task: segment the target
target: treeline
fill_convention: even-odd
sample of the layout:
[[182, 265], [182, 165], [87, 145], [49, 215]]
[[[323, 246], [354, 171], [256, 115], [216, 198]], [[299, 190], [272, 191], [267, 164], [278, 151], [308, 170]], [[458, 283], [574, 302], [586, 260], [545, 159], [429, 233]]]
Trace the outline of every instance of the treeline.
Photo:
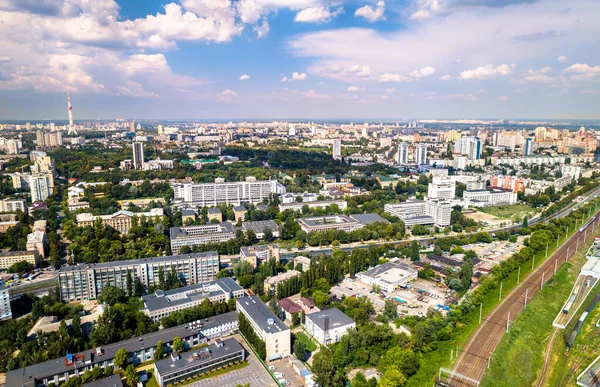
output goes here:
[[266, 346], [265, 342], [258, 337], [251, 325], [246, 318], [241, 312], [239, 315], [239, 330], [243, 335], [256, 352], [259, 358], [266, 361]]

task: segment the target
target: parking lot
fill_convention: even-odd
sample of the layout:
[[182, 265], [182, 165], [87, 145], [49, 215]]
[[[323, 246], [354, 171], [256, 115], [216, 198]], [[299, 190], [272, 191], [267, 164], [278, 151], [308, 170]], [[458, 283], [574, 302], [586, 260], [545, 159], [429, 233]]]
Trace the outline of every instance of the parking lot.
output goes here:
[[301, 376], [293, 369], [291, 363], [286, 359], [281, 359], [267, 363], [269, 366], [273, 366], [275, 369], [271, 370], [274, 374], [279, 373], [283, 374], [283, 378], [279, 379], [285, 379], [288, 383], [287, 387], [300, 387], [304, 386], [303, 380]]

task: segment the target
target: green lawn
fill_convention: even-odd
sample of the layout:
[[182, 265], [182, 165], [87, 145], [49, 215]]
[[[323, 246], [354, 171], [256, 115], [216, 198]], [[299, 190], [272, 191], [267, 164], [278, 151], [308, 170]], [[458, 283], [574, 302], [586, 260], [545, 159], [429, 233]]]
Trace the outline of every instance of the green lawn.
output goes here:
[[515, 205], [499, 206], [480, 208], [478, 208], [479, 211], [491, 215], [504, 219], [522, 220], [525, 215], [531, 217], [535, 213], [535, 209], [525, 204], [513, 204]]
[[297, 332], [299, 333], [295, 333], [295, 338], [300, 341], [304, 343], [307, 350], [307, 351], [312, 352], [316, 350], [317, 346], [307, 335], [302, 332]]
[[[591, 236], [588, 241], [568, 263], [563, 265], [557, 273], [531, 301], [512, 323], [508, 333], [503, 337], [492, 358], [490, 367], [486, 372], [480, 386], [517, 387], [526, 387], [534, 385], [542, 368], [544, 360], [545, 347], [553, 329], [552, 323], [562, 307], [567, 297], [570, 293], [581, 268], [585, 262], [585, 253], [591, 242]], [[560, 341], [564, 341], [563, 336], [564, 331], [560, 331], [554, 342], [560, 347]], [[551, 372], [555, 368], [551, 363], [547, 372]]]

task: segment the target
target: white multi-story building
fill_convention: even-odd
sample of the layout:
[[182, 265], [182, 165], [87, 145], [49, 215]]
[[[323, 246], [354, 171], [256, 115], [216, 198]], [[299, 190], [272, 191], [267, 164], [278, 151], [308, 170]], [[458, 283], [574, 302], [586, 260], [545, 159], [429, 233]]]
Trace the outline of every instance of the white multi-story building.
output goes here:
[[531, 156], [533, 153], [534, 139], [530, 138], [527, 138], [525, 141], [524, 152], [524, 156]]
[[291, 354], [291, 337], [290, 330], [261, 300], [258, 296], [254, 295], [255, 296], [243, 297], [236, 300], [236, 309], [239, 314], [243, 314], [250, 324], [256, 334], [266, 345], [266, 352], [267, 360], [270, 361], [285, 357]]
[[384, 209], [385, 212], [393, 216], [396, 216], [400, 218], [404, 218], [414, 216], [419, 216], [424, 215], [424, 211], [425, 203], [419, 200], [407, 200], [406, 202], [394, 203], [385, 204]]
[[37, 174], [33, 174], [29, 176], [29, 186], [31, 195], [31, 199], [33, 203], [46, 200], [51, 193], [51, 188], [53, 179], [51, 173], [39, 173]]
[[406, 202], [387, 204], [384, 207], [384, 211], [390, 215], [397, 216], [402, 219], [407, 227], [411, 227], [415, 225], [429, 225], [433, 224], [440, 227], [444, 227], [450, 225], [452, 206], [450, 202], [443, 199], [429, 199], [426, 201], [414, 200], [410, 200]]
[[455, 195], [455, 181], [452, 177], [437, 176], [433, 176], [432, 180], [428, 186], [428, 197], [434, 199], [453, 199]]
[[323, 209], [335, 204], [343, 212], [347, 207], [347, 202], [344, 200], [324, 200], [322, 201], [296, 202], [289, 203], [285, 204], [283, 203], [278, 206], [281, 213], [286, 210], [299, 211], [306, 205], [309, 209]]
[[216, 280], [164, 291], [162, 290], [157, 290], [153, 293], [142, 297], [144, 305], [142, 312], [151, 318], [153, 322], [157, 323], [163, 318], [173, 313], [198, 306], [207, 299], [212, 303], [221, 302], [226, 302], [232, 299], [237, 299], [246, 295], [244, 289], [231, 278], [227, 277]]
[[321, 345], [327, 345], [339, 342], [342, 336], [348, 333], [349, 329], [356, 329], [356, 323], [349, 317], [337, 308], [330, 308], [306, 315], [305, 320], [303, 325], [308, 334], [315, 338]]
[[244, 182], [226, 182], [222, 179], [215, 179], [215, 183], [176, 183], [171, 185], [174, 191], [173, 205], [176, 207], [192, 207], [215, 206], [221, 203], [231, 204], [240, 206], [243, 203], [251, 203], [256, 204], [261, 202], [273, 194], [282, 194], [286, 192], [285, 186], [275, 180], [259, 181], [252, 177], [248, 177]]
[[337, 160], [341, 160], [342, 159], [341, 144], [341, 140], [339, 139], [334, 139], [332, 144], [333, 150], [332, 148], [333, 154], [333, 159]]
[[4, 285], [0, 285], [0, 321], [7, 320], [12, 318], [12, 312], [11, 308], [10, 303], [9, 289]]
[[180, 281], [188, 285], [192, 285], [214, 280], [220, 269], [220, 263], [219, 256], [216, 251], [208, 252], [120, 261], [107, 262], [87, 265], [61, 266], [59, 273], [59, 288], [62, 299], [69, 301], [76, 301], [96, 299], [106, 285], [127, 289], [127, 279], [130, 275], [133, 281], [138, 281], [146, 288], [153, 285], [159, 285], [161, 274], [165, 277], [174, 270]]
[[10, 139], [5, 142], [4, 147], [6, 151], [7, 154], [17, 154], [21, 151], [22, 147], [22, 143], [21, 140], [17, 139]]
[[397, 158], [396, 160], [397, 164], [407, 164], [408, 162], [408, 150], [409, 146], [408, 143], [403, 142], [401, 143], [400, 143], [398, 147]]
[[441, 227], [445, 227], [451, 225], [451, 220], [452, 204], [448, 201], [441, 199], [430, 199], [425, 202], [425, 214], [432, 217], [434, 225]]
[[419, 165], [423, 165], [427, 164], [427, 145], [422, 143], [418, 143], [416, 147], [415, 162]]
[[21, 199], [4, 199], [0, 200], [0, 212], [14, 212], [18, 211], [25, 212], [26, 210], [26, 204], [25, 200]]
[[225, 223], [200, 225], [183, 227], [172, 227], [170, 230], [170, 236], [171, 250], [173, 254], [178, 254], [184, 246], [190, 246], [212, 243], [221, 243], [236, 237], [236, 231], [231, 223], [223, 222]]
[[139, 170], [143, 169], [144, 161], [144, 144], [141, 142], [137, 142], [137, 141], [132, 143], [133, 157], [133, 165], [134, 169], [138, 169]]
[[504, 205], [509, 205], [517, 203], [517, 193], [515, 192], [504, 190], [472, 190], [463, 192], [463, 199], [470, 205], [483, 207], [487, 206]]
[[454, 151], [463, 155], [471, 159], [479, 159], [481, 154], [481, 142], [478, 137], [470, 136], [462, 137], [455, 142]]

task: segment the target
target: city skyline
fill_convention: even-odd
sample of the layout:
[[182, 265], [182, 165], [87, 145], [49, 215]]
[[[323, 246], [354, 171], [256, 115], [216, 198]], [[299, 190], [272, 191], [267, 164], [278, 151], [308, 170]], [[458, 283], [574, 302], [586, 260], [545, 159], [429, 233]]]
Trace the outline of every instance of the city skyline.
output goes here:
[[66, 84], [70, 86], [75, 120], [117, 117], [131, 117], [140, 119], [213, 118], [232, 119], [283, 118], [310, 119], [453, 118], [600, 119], [596, 107], [600, 93], [600, 53], [596, 37], [600, 30], [594, 18], [600, 11], [600, 4], [581, 1], [563, 2], [551, 0], [471, 1], [421, 0], [417, 1], [325, 0], [243, 0], [232, 2], [226, 0], [136, 1], [25, 1], [7, 0], [0, 2], [0, 18], [4, 26], [0, 33], [0, 120], [67, 120]]

